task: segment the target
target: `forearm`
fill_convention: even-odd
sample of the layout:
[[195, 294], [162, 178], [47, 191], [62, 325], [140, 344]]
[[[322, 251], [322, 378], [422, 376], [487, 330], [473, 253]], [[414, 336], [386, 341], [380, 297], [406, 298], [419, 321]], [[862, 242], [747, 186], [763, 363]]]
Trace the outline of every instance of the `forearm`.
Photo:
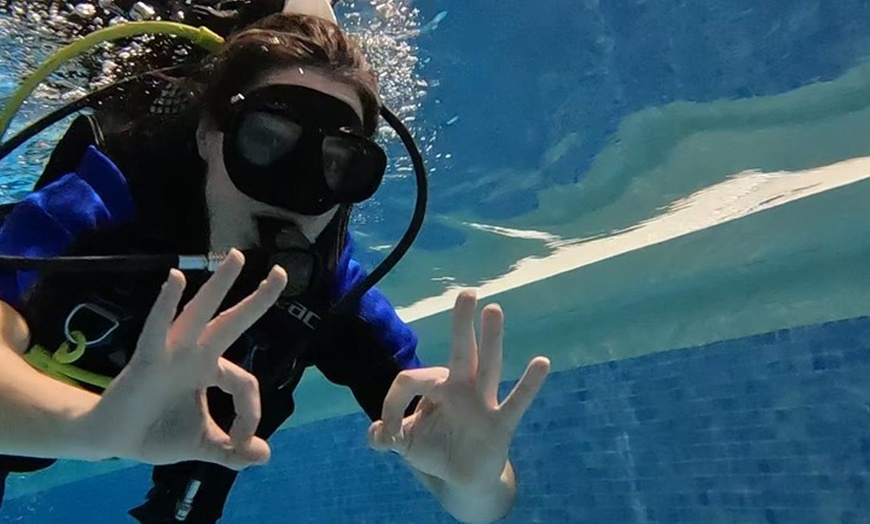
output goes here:
[[458, 520], [464, 523], [490, 523], [498, 520], [507, 515], [513, 506], [517, 490], [515, 474], [511, 463], [507, 461], [501, 477], [493, 480], [491, 485], [472, 488], [451, 486], [442, 480], [419, 471], [411, 467], [412, 472], [439, 501], [444, 509]]
[[27, 331], [22, 319], [6, 304], [0, 303], [0, 454], [53, 458], [96, 459], [101, 458], [92, 450], [93, 444], [82, 421], [84, 415], [94, 407], [99, 396], [49, 378], [34, 369], [20, 356], [27, 344]]

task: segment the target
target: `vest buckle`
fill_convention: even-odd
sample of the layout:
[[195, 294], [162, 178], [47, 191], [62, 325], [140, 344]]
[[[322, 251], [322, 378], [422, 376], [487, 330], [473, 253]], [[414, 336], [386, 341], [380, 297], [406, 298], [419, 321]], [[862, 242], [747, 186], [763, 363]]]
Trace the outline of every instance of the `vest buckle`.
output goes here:
[[[74, 307], [67, 317], [64, 326], [64, 335], [69, 342], [74, 344], [78, 342], [73, 335], [74, 330], [85, 334], [85, 346], [89, 347], [104, 343], [120, 325], [120, 321], [117, 316], [105, 308], [91, 302], [83, 302]], [[77, 319], [80, 325], [73, 325]]]

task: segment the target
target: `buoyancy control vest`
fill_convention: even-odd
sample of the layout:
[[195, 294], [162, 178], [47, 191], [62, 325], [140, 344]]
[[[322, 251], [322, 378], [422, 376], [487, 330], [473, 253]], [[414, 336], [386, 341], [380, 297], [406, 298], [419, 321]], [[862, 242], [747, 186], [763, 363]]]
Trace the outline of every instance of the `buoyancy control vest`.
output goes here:
[[[346, 242], [349, 209], [342, 209], [312, 247], [324, 262], [325, 269], [304, 296], [281, 300], [229, 349], [225, 356], [257, 375], [260, 380], [263, 418], [257, 434], [267, 439], [294, 411], [292, 392], [304, 369], [316, 361], [319, 346], [342, 346], [335, 336], [360, 336], [360, 317], [332, 320], [328, 330], [317, 330], [327, 310], [343, 290], [340, 275], [347, 276], [349, 259]], [[30, 280], [15, 274], [16, 284], [23, 288], [15, 306], [25, 317], [31, 330], [33, 343], [43, 348], [55, 348], [65, 343], [72, 332], [82, 333], [85, 340], [93, 341], [75, 365], [107, 377], [116, 375], [129, 360], [145, 318], [166, 276], [165, 272], [108, 275], [88, 272], [73, 274], [30, 275]], [[237, 473], [213, 464], [191, 462], [154, 468], [153, 483], [147, 502], [130, 513], [142, 523], [173, 522], [182, 514], [187, 522], [208, 523], [218, 520]], [[161, 238], [161, 231], [134, 219], [103, 223], [92, 230], [80, 230], [62, 252], [69, 255], [156, 253], [180, 248], [176, 239]], [[103, 165], [109, 160], [99, 150], [107, 146], [98, 121], [92, 116], [79, 116], [57, 148], [36, 187], [48, 192], [53, 184], [63, 183], [65, 175], [88, 164]], [[246, 266], [223, 306], [228, 308], [252, 291], [269, 270], [269, 258], [256, 252], [248, 256]], [[215, 389], [208, 392], [211, 413], [220, 426], [228, 430], [234, 415], [230, 396]], [[31, 471], [49, 466], [52, 460], [0, 456], [0, 470]], [[373, 379], [380, 391], [368, 396], [382, 399], [393, 376], [408, 365], [376, 365], [384, 379]], [[184, 303], [209, 276], [201, 273], [189, 275]], [[141, 180], [125, 180], [141, 195], [159, 194], [160, 188], [143, 189], [149, 182]], [[411, 332], [400, 332], [400, 347], [413, 349], [417, 342]], [[378, 402], [357, 397], [373, 419], [379, 414]], [[184, 505], [192, 485], [198, 486], [192, 507]], [[13, 205], [3, 210], [7, 220], [15, 220]], [[37, 247], [43, 239], [32, 238], [32, 244]], [[377, 341], [367, 340], [362, 343], [377, 345]], [[361, 354], [349, 358], [368, 358]]]

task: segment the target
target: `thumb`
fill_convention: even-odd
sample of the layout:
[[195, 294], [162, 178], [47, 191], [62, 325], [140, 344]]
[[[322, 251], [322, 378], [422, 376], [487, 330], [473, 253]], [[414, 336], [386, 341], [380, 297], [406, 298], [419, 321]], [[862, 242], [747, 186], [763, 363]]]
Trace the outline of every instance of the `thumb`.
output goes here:
[[230, 437], [225, 434], [216, 438], [206, 436], [198, 450], [198, 455], [197, 459], [218, 464], [237, 471], [256, 465], [263, 465], [269, 461], [271, 454], [270, 447], [266, 441], [258, 437], [253, 437], [243, 442], [234, 443]]
[[389, 436], [386, 431], [384, 423], [381, 419], [370, 425], [368, 432], [368, 439], [370, 447], [378, 451], [393, 451], [403, 455], [404, 452], [404, 432], [400, 431], [398, 436]]

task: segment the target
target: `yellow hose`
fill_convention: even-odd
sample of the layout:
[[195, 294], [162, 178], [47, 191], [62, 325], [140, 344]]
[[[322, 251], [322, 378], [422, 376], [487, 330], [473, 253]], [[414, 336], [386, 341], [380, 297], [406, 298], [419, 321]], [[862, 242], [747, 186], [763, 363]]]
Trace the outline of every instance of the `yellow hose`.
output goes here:
[[186, 39], [210, 52], [216, 52], [225, 40], [207, 28], [166, 21], [143, 21], [126, 23], [96, 31], [79, 40], [68, 45], [57, 51], [26, 79], [13, 94], [0, 115], [0, 140], [4, 136], [12, 120], [24, 102], [42, 81], [63, 64], [71, 59], [88, 52], [101, 43], [144, 34], [161, 34], [178, 36]]
[[[157, 34], [172, 35], [184, 38], [212, 53], [218, 51], [225, 39], [204, 27], [195, 27], [175, 22], [155, 21], [126, 23], [93, 32], [85, 37], [62, 48], [56, 52], [25, 80], [13, 94], [0, 114], [0, 140], [4, 136], [12, 120], [26, 100], [41, 82], [63, 64], [69, 60], [85, 53], [102, 43], [144, 34]], [[104, 389], [110, 384], [112, 378], [88, 371], [71, 365], [84, 354], [85, 345], [83, 337], [76, 349], [71, 351], [66, 343], [53, 354], [39, 346], [33, 347], [24, 355], [24, 359], [35, 368], [60, 381], [79, 387], [84, 383]]]
[[50, 352], [40, 346], [34, 346], [24, 355], [24, 359], [33, 367], [39, 370], [44, 374], [66, 383], [77, 387], [81, 387], [80, 383], [90, 384], [105, 390], [111, 382], [112, 378], [105, 376], [76, 367], [70, 364], [63, 363], [54, 358]]

